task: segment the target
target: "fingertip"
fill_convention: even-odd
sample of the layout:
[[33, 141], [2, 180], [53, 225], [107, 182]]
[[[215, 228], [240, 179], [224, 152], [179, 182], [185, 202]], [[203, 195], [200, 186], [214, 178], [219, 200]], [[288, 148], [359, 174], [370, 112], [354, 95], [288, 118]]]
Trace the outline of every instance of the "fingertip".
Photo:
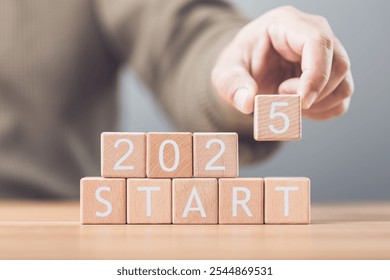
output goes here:
[[317, 98], [318, 94], [318, 92], [316, 91], [311, 91], [307, 93], [297, 93], [301, 96], [302, 104], [302, 108], [306, 110], [307, 109], [309, 109], [314, 103]]
[[252, 95], [249, 89], [247, 88], [240, 88], [235, 92], [234, 97], [234, 105], [236, 109], [245, 114], [249, 114], [253, 112], [253, 106]]
[[306, 96], [305, 96], [303, 101], [304, 105], [306, 108], [307, 109], [311, 107], [314, 103], [318, 95], [318, 92], [314, 91], [309, 92]]

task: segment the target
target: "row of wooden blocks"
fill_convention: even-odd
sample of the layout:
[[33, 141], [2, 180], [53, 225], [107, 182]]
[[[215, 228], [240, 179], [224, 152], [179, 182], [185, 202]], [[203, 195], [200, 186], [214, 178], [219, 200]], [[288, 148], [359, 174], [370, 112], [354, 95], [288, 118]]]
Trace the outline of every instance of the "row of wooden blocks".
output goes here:
[[81, 180], [81, 223], [87, 224], [209, 224], [310, 224], [310, 180], [306, 178], [223, 178], [219, 179], [210, 178], [150, 179], [135, 178], [131, 179], [115, 178], [86, 177]]
[[202, 177], [212, 178], [229, 177], [238, 177], [238, 137], [237, 133], [192, 133], [187, 132], [177, 133], [130, 133], [104, 132], [101, 136], [101, 177], [129, 178], [140, 178], [144, 177], [153, 178], [179, 178]]

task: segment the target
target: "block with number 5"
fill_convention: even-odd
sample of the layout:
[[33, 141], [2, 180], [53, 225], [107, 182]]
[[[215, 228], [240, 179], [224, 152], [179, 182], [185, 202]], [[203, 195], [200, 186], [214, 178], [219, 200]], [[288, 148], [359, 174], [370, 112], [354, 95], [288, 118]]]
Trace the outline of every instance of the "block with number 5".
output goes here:
[[270, 141], [293, 140], [297, 140], [301, 139], [301, 101], [300, 96], [293, 94], [284, 95], [276, 94], [269, 94], [267, 95], [258, 95], [255, 97], [254, 116], [254, 139], [258, 141]]
[[225, 177], [238, 177], [238, 137], [237, 133], [194, 133], [193, 136], [194, 166], [194, 177], [212, 177], [216, 178]]
[[146, 173], [146, 133], [134, 133], [104, 132], [101, 136], [101, 173], [102, 177], [145, 177]]

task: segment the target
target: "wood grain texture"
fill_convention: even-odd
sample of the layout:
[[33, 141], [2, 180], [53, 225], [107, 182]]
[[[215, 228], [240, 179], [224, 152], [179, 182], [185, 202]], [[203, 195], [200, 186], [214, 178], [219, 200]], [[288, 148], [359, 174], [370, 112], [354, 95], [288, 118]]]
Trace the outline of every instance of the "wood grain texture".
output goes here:
[[238, 133], [194, 133], [193, 135], [194, 165], [194, 177], [217, 177], [215, 178], [224, 177], [238, 177]]
[[[117, 179], [109, 178], [111, 179], [96, 177], [87, 177], [80, 180], [80, 201], [81, 207], [80, 216], [82, 224], [126, 224], [126, 179]], [[100, 202], [97, 197], [104, 200]], [[109, 205], [111, 205], [111, 210]]]
[[171, 179], [127, 179], [127, 224], [170, 224], [172, 221], [172, 207], [171, 198], [172, 196]]
[[[101, 177], [145, 177], [146, 173], [146, 133], [131, 133], [109, 132], [105, 132], [101, 134]], [[134, 145], [131, 153], [127, 158], [126, 155], [130, 149], [129, 145]], [[121, 161], [119, 167], [115, 168], [119, 161]], [[127, 141], [131, 141], [131, 144]], [[120, 160], [123, 158], [124, 156], [124, 160]]]
[[267, 224], [306, 224], [310, 223], [310, 180], [307, 178], [295, 178], [281, 177], [279, 178], [265, 178], [265, 206], [264, 210], [265, 222]]
[[308, 225], [182, 225], [96, 225], [82, 226], [79, 219], [80, 206], [79, 202], [65, 201], [8, 201], [2, 200], [0, 204], [0, 259], [124, 259], [273, 259], [390, 259], [390, 201], [370, 202], [314, 203], [312, 209], [312, 223]]
[[[147, 133], [147, 177], [156, 178], [192, 177], [192, 165], [193, 161], [192, 152], [192, 133]], [[178, 152], [178, 166], [172, 170], [175, 165], [175, 154], [176, 156], [174, 145], [172, 142], [168, 143], [162, 149], [161, 145], [165, 140], [172, 141], [177, 144]], [[163, 170], [162, 164], [164, 164], [169, 171]], [[160, 156], [160, 150], [162, 150], [162, 159]]]
[[[172, 190], [173, 202], [173, 224], [217, 224], [218, 220], [218, 184], [217, 179], [209, 178], [194, 178], [192, 179], [173, 179], [172, 185], [173, 191]], [[187, 217], [184, 217], [185, 212], [186, 213], [186, 208], [195, 208], [199, 209], [202, 208], [204, 212], [196, 210], [190, 211], [187, 212]], [[196, 195], [199, 199], [199, 202], [196, 197]]]
[[[264, 182], [263, 178], [224, 178], [219, 180], [219, 224], [263, 224], [264, 190]], [[233, 198], [236, 198], [237, 202], [233, 203]]]
[[[301, 111], [301, 97], [295, 94], [284, 95], [278, 94], [268, 94], [266, 95], [258, 95], [255, 97], [254, 116], [254, 139], [258, 141], [270, 141], [293, 140], [297, 140], [301, 139], [301, 124], [302, 120]], [[289, 128], [283, 133], [279, 134], [272, 132], [270, 126], [279, 131], [283, 130], [285, 124], [285, 120], [281, 115], [281, 113], [286, 115], [289, 120]], [[288, 107], [280, 106], [275, 106], [273, 114], [272, 111], [272, 102], [284, 102], [288, 104]], [[271, 113], [274, 118], [271, 119]]]

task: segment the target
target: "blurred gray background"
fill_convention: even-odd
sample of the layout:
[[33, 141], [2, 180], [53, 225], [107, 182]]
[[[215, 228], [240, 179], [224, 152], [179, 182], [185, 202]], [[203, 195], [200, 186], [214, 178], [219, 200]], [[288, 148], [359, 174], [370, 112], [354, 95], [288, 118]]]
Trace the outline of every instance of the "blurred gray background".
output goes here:
[[[237, 0], [232, 2], [248, 16], [254, 18], [273, 8], [283, 5], [290, 4], [304, 11], [323, 15], [327, 18], [335, 33], [342, 41], [350, 56], [355, 83], [355, 92], [349, 112], [345, 116], [331, 121], [319, 122], [303, 120], [303, 137], [301, 141], [290, 142], [272, 159], [261, 164], [250, 166], [240, 166], [240, 176], [306, 176], [312, 179], [312, 201], [382, 200], [390, 198], [390, 181], [388, 177], [390, 170], [390, 91], [390, 31], [390, 1], [381, 0], [373, 1], [335, 1], [283, 1]], [[125, 71], [121, 78], [121, 95], [122, 101], [120, 129], [124, 131], [175, 131], [149, 93], [130, 71]]]

